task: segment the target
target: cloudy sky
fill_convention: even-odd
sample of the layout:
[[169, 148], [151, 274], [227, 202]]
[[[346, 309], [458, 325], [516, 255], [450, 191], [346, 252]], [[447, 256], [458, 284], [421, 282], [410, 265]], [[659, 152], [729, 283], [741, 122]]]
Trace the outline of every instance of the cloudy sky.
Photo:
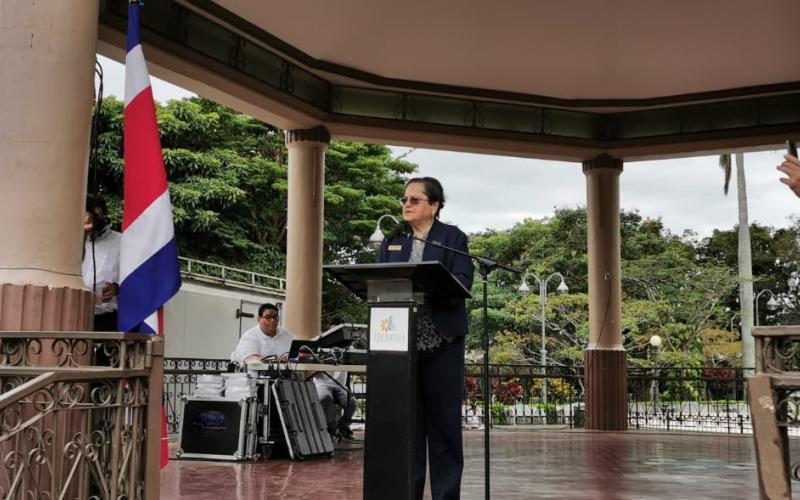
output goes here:
[[[448, 204], [442, 215], [443, 219], [455, 223], [468, 232], [508, 228], [527, 217], [539, 218], [551, 215], [554, 208], [584, 206], [585, 202], [585, 180], [579, 164], [430, 150], [416, 149], [405, 158], [419, 165], [419, 175], [435, 176], [443, 183]], [[688, 229], [706, 237], [715, 228], [729, 229], [737, 222], [736, 189], [735, 172], [729, 195], [725, 197], [722, 190], [723, 175], [714, 156], [682, 159], [626, 163], [621, 179], [621, 200], [623, 209], [636, 209], [646, 217], [661, 217], [672, 233], [681, 234]], [[800, 201], [781, 183], [775, 167], [781, 160], [782, 150], [744, 154], [750, 221], [777, 227], [790, 225], [790, 217], [800, 213]], [[122, 98], [124, 93], [124, 67], [114, 61], [98, 56], [104, 70], [104, 93]], [[164, 81], [152, 78], [155, 99], [162, 101], [194, 95]], [[408, 152], [409, 148], [393, 147], [393, 151], [398, 155]]]

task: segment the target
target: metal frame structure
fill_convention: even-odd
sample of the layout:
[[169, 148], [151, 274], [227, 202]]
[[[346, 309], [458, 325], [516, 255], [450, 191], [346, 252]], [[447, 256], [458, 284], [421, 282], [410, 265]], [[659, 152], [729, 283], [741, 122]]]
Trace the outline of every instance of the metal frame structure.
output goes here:
[[[0, 332], [0, 430], [0, 452], [4, 463], [0, 477], [0, 495], [4, 498], [105, 498], [158, 499], [160, 486], [161, 402], [163, 371], [163, 340], [159, 337], [142, 334], [75, 332]], [[110, 361], [108, 366], [92, 366], [92, 352], [100, 349]]]
[[[330, 126], [337, 123], [445, 133], [576, 147], [608, 152], [617, 157], [626, 157], [617, 150], [648, 148], [669, 150], [669, 145], [684, 142], [744, 139], [756, 135], [785, 135], [800, 132], [800, 81], [646, 99], [567, 99], [388, 78], [314, 58], [208, 0], [166, 1], [151, 4], [142, 14], [142, 37], [147, 43], [214, 71], [247, 87], [316, 117]], [[106, 0], [101, 5], [101, 40], [112, 42], [125, 29], [126, 1]], [[325, 78], [326, 73], [357, 83], [342, 85]]]

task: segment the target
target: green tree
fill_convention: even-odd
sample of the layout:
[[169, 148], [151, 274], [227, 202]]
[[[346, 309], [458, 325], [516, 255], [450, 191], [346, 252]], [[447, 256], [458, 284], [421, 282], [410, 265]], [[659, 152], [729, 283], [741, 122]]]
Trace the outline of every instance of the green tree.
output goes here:
[[[285, 270], [287, 185], [286, 150], [282, 131], [255, 119], [201, 98], [188, 98], [157, 105], [157, 115], [165, 165], [169, 180], [178, 247], [182, 256], [240, 267], [253, 271], [283, 276]], [[379, 215], [399, 212], [404, 178], [417, 168], [413, 163], [392, 158], [388, 147], [332, 141], [326, 155], [324, 258], [326, 263], [371, 260], [365, 245]], [[119, 220], [121, 212], [123, 164], [122, 155], [122, 102], [110, 96], [103, 101], [98, 131], [97, 170], [90, 177], [90, 191], [95, 189], [108, 199], [112, 218]], [[323, 298], [324, 325], [346, 320], [364, 322], [367, 311], [346, 291], [327, 282]]]
[[[778, 229], [751, 223], [750, 228], [754, 288], [756, 292], [766, 288], [772, 290], [781, 306], [778, 311], [770, 311], [761, 303], [759, 309], [759, 322], [763, 325], [777, 320], [777, 316], [788, 315], [794, 313], [793, 306], [797, 293], [797, 278], [800, 274], [800, 234], [796, 225], [792, 227]], [[736, 269], [738, 259], [737, 252], [738, 228], [728, 230], [714, 230], [711, 236], [702, 241], [698, 250], [700, 259], [704, 262]], [[733, 311], [739, 311], [739, 295], [736, 291], [727, 298], [727, 306]]]
[[[718, 364], [722, 358], [706, 349], [707, 332], [727, 323], [726, 300], [733, 289], [736, 277], [726, 264], [699, 259], [696, 245], [668, 232], [660, 219], [643, 218], [637, 211], [622, 211], [621, 216], [623, 275], [622, 331], [624, 343], [633, 364], [647, 364], [650, 336], [657, 334], [665, 339], [660, 359], [663, 363], [698, 367], [714, 355]], [[545, 309], [546, 342], [550, 364], [581, 364], [588, 339], [588, 297], [586, 293], [586, 276], [587, 270], [585, 209], [558, 209], [552, 217], [536, 220], [526, 220], [507, 231], [490, 231], [471, 237], [471, 250], [513, 264], [541, 276], [557, 271], [564, 275], [570, 289], [569, 295], [558, 295], [551, 289]], [[490, 276], [489, 299], [490, 332], [503, 331], [503, 343], [496, 343], [496, 348], [507, 351], [507, 341], [512, 332], [524, 339], [514, 345], [530, 361], [538, 361], [541, 324], [539, 297], [536, 293], [523, 297], [516, 293], [520, 278], [498, 270]], [[482, 330], [480, 301], [473, 298], [469, 344], [477, 348]], [[480, 286], [477, 281], [472, 295], [480, 297]]]

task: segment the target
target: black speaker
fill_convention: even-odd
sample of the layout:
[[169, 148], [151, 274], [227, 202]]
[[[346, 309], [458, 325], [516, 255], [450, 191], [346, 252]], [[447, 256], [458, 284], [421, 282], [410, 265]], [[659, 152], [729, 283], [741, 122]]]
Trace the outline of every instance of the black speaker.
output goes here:
[[254, 450], [257, 439], [254, 422], [257, 411], [255, 401], [250, 399], [232, 400], [189, 398], [183, 399], [183, 413], [177, 458], [217, 459], [222, 460], [241, 460], [253, 458]]

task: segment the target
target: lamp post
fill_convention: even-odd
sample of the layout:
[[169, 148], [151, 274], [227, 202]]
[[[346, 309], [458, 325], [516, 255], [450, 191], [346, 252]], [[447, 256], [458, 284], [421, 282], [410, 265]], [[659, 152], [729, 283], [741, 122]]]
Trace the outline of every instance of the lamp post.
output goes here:
[[534, 278], [539, 285], [541, 312], [540, 318], [541, 328], [541, 345], [540, 354], [543, 374], [541, 394], [542, 403], [547, 405], [547, 383], [546, 374], [547, 360], [546, 337], [545, 308], [547, 300], [547, 286], [550, 280], [556, 276], [560, 278], [560, 282], [556, 290], [562, 294], [568, 293], [569, 289], [565, 282], [564, 278], [559, 272], [554, 272], [542, 281], [535, 273], [524, 273], [521, 283], [518, 289], [519, 293], [526, 294], [530, 292], [527, 282], [529, 277]]
[[739, 315], [738, 313], [734, 313], [731, 317], [729, 323], [729, 329], [732, 333], [734, 327], [733, 325], [735, 320], [737, 319]]
[[649, 340], [650, 346], [655, 349], [655, 354], [653, 355], [653, 359], [656, 369], [654, 373], [654, 377], [651, 382], [651, 396], [653, 401], [654, 415], [656, 412], [658, 401], [658, 373], [659, 375], [658, 366], [658, 360], [660, 347], [662, 340], [659, 335], [653, 334]]
[[755, 305], [755, 325], [759, 327], [759, 301], [761, 296], [766, 293], [769, 293], [770, 297], [766, 304], [768, 310], [772, 311], [776, 311], [780, 307], [780, 303], [776, 300], [773, 292], [769, 289], [763, 289], [755, 295], [754, 303]]

